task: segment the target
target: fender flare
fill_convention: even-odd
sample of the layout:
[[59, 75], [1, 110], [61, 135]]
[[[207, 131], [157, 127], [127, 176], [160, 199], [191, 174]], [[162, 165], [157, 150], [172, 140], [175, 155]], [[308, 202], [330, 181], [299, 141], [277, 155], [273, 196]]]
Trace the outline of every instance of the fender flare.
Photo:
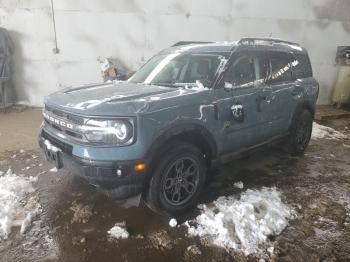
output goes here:
[[314, 117], [315, 111], [315, 107], [314, 103], [310, 100], [303, 100], [296, 108], [294, 112], [290, 121], [290, 124], [288, 130], [290, 130], [293, 124], [294, 123], [298, 113], [299, 113], [303, 110], [309, 110], [312, 115], [312, 117]]
[[202, 137], [206, 141], [208, 146], [211, 153], [211, 158], [215, 158], [217, 154], [217, 144], [213, 134], [205, 127], [199, 124], [191, 122], [184, 121], [180, 121], [167, 127], [160, 132], [158, 136], [153, 142], [150, 148], [147, 150], [146, 157], [150, 158], [155, 155], [160, 148], [168, 141], [173, 138], [182, 134], [189, 133], [196, 134]]

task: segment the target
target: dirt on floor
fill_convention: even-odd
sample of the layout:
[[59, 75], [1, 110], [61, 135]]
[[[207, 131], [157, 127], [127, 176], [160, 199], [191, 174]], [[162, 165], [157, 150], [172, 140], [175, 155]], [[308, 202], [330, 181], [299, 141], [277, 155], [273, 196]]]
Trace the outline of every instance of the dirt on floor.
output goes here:
[[[189, 237], [184, 226], [170, 228], [168, 219], [155, 214], [142, 204], [138, 207], [123, 208], [120, 204], [100, 194], [86, 183], [63, 170], [56, 171], [45, 160], [36, 143], [37, 130], [41, 120], [40, 109], [29, 109], [20, 112], [16, 111], [0, 116], [0, 171], [5, 171], [10, 168], [18, 175], [39, 177], [35, 187], [43, 210], [26, 234], [20, 234], [18, 228], [14, 229], [8, 239], [0, 241], [0, 261], [182, 261], [258, 261], [261, 257], [253, 254], [248, 256], [233, 250], [229, 252], [219, 247], [207, 245], [197, 238]], [[273, 253], [263, 259], [273, 261], [350, 261], [350, 144], [349, 135], [350, 119], [338, 119], [322, 123], [348, 134], [348, 138], [335, 140], [323, 139], [312, 140], [304, 156], [292, 157], [282, 152], [277, 148], [268, 148], [258, 151], [247, 157], [232, 162], [210, 172], [210, 179], [202, 196], [201, 203], [208, 203], [223, 195], [240, 195], [242, 191], [232, 186], [236, 181], [243, 181], [244, 190], [276, 186], [283, 194], [283, 201], [294, 208], [297, 214], [281, 234], [270, 239], [274, 244]], [[107, 232], [115, 223], [126, 221], [126, 228], [130, 235], [127, 239], [116, 240], [109, 237]], [[179, 224], [198, 215], [198, 209], [178, 219]]]
[[0, 151], [4, 151], [8, 150], [10, 151], [24, 149], [33, 149], [38, 148], [37, 137], [39, 128], [42, 121], [41, 108], [35, 108], [29, 109], [23, 106], [18, 106], [8, 109], [6, 114], [0, 112]]

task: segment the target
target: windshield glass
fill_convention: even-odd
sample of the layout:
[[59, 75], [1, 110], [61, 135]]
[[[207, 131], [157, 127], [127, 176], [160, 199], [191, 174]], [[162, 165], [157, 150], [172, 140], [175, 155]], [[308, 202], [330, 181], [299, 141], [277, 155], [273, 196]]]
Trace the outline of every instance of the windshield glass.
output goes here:
[[210, 87], [214, 79], [215, 74], [220, 64], [222, 64], [225, 60], [225, 54], [211, 53], [173, 53], [169, 54], [165, 54], [157, 55], [152, 58], [127, 81], [134, 83], [140, 83], [149, 84], [172, 87], [185, 87], [198, 86]]

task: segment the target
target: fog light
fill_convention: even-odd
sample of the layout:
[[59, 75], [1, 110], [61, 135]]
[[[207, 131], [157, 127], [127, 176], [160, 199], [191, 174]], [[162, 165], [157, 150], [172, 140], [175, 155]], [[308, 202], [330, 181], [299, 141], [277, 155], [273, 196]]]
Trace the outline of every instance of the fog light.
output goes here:
[[147, 166], [143, 163], [139, 163], [134, 165], [134, 169], [137, 171], [141, 171], [145, 169], [146, 167]]
[[118, 177], [121, 177], [122, 176], [122, 172], [121, 169], [117, 169], [116, 173]]

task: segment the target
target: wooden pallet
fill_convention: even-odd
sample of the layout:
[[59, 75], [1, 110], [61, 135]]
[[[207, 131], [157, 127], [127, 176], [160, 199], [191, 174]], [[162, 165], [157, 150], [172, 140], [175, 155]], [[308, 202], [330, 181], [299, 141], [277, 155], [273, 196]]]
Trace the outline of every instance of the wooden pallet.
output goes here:
[[333, 119], [346, 118], [350, 118], [350, 110], [346, 110], [337, 108], [333, 106], [327, 105], [318, 105], [320, 106], [316, 106], [316, 108], [315, 119], [320, 121], [325, 120]]

